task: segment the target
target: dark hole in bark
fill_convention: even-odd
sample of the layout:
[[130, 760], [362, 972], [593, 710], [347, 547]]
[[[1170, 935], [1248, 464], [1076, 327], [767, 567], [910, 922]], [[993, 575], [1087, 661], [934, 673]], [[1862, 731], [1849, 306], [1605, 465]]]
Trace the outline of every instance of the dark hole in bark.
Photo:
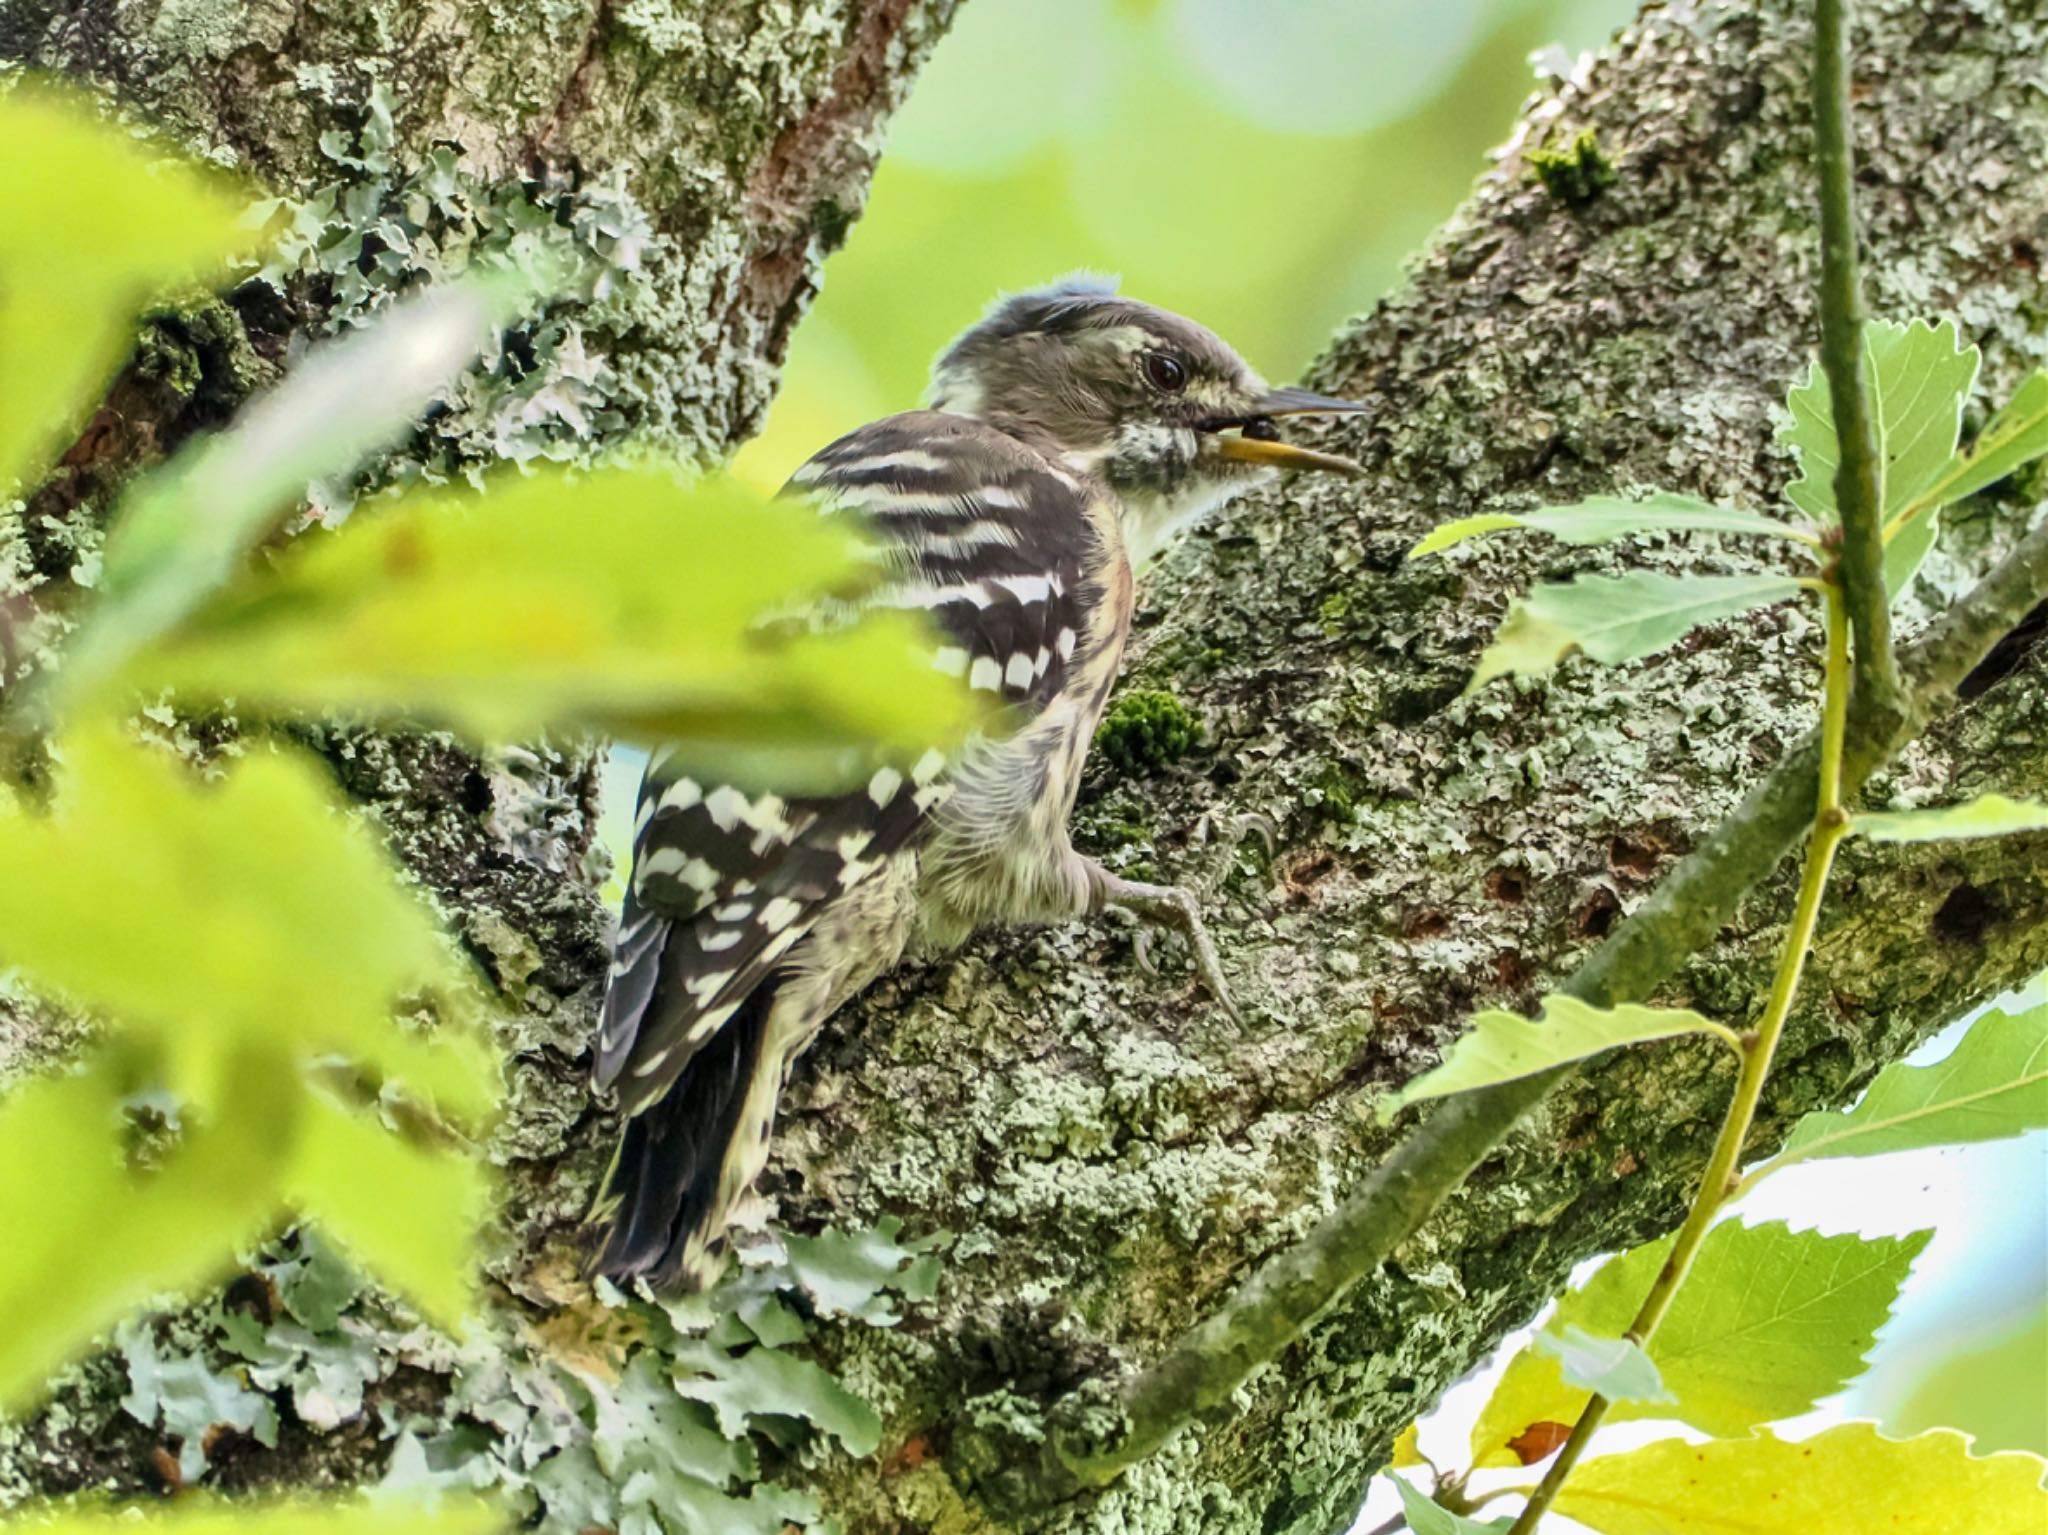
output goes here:
[[464, 812], [471, 815], [482, 815], [492, 807], [494, 796], [492, 788], [487, 777], [479, 770], [472, 768], [465, 774], [460, 791], [460, 805]]
[[1423, 909], [1409, 914], [1403, 925], [1403, 936], [1412, 940], [1427, 940], [1444, 936], [1451, 929], [1452, 919], [1448, 913], [1434, 909]]
[[1578, 937], [1593, 939], [1604, 938], [1612, 928], [1620, 910], [1618, 898], [1605, 888], [1596, 890], [1574, 917], [1574, 931]]
[[2001, 638], [1957, 687], [1957, 697], [1968, 701], [1980, 696], [2020, 668], [2036, 645], [2048, 631], [2048, 602], [2034, 608], [2016, 627]]
[[1610, 866], [1615, 873], [1632, 880], [1647, 880], [1655, 874], [1658, 863], [1658, 853], [1652, 848], [1618, 837], [1611, 840], [1608, 852]]
[[1526, 897], [1526, 886], [1523, 876], [1518, 872], [1502, 867], [1496, 867], [1486, 876], [1485, 889], [1489, 898], [1507, 904], [1520, 904]]
[[1533, 966], [1519, 951], [1505, 950], [1495, 956], [1494, 965], [1497, 982], [1502, 988], [1516, 992], [1526, 985], [1533, 973]]
[[1955, 887], [1936, 911], [1930, 924], [1932, 935], [1944, 943], [1981, 944], [1986, 930], [2005, 913], [1984, 891], [1968, 882]]

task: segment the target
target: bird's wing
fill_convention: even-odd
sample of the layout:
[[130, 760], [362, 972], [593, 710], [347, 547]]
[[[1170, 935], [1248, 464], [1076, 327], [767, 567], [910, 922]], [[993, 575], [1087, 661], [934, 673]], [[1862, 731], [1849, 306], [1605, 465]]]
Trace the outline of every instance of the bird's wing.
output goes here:
[[[693, 779], [654, 754], [639, 794], [629, 888], [615, 950], [593, 1069], [600, 1089], [617, 1084], [629, 1115], [659, 1098], [701, 1048], [810, 928], [831, 898], [867, 878], [917, 837], [946, 793], [944, 756], [934, 749], [907, 773], [882, 767], [863, 785], [840, 795], [786, 798]], [[829, 446], [797, 472], [788, 488], [830, 511], [860, 515], [895, 558], [892, 574], [865, 602], [928, 612], [942, 638], [934, 663], [1029, 715], [1044, 709], [1066, 683], [1086, 633], [1096, 544], [1086, 485], [993, 428], [965, 418], [922, 411], [874, 423]]]

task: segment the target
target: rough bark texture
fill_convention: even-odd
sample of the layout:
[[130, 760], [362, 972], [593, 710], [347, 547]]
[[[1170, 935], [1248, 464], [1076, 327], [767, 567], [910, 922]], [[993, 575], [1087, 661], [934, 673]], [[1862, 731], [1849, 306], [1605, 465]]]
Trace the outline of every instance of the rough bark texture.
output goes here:
[[[884, 1412], [881, 1465], [813, 1448], [777, 1467], [855, 1531], [1317, 1532], [1344, 1528], [1395, 1433], [1586, 1257], [1668, 1229], [1704, 1159], [1731, 1074], [1717, 1046], [1674, 1042], [1603, 1061], [1554, 1098], [1390, 1266], [1213, 1421], [1103, 1493], [1028, 1510], [1045, 1409], [1064, 1393], [1151, 1357], [1260, 1258], [1304, 1231], [1392, 1142], [1370, 1115], [1377, 1092], [1429, 1064], [1476, 1004], [1526, 1005], [1560, 977], [1813, 719], [1817, 624], [1797, 607], [1707, 629], [1667, 657], [1617, 673], [1573, 663], [1545, 686], [1457, 696], [1509, 593], [1577, 569], [1751, 569], [1772, 554], [1666, 539], [1594, 552], [1501, 538], [1411, 566], [1402, 551], [1442, 519], [1643, 484], [1768, 506], [1789, 474], [1773, 411], [1812, 351], [1815, 260], [1803, 5], [1658, 7], [1587, 73], [1534, 99], [1517, 138], [1393, 299], [1340, 335], [1313, 381], [1380, 405], [1342, 440], [1370, 476], [1242, 503], [1150, 578], [1135, 685], [1172, 692], [1208, 731], [1191, 756], [1165, 763], [1126, 716], [1117, 770], [1097, 764], [1080, 839], [1124, 871], [1200, 883], [1250, 1026], [1235, 1028], [1188, 983], [1139, 975], [1125, 935], [1105, 925], [980, 940], [951, 963], [900, 973], [833, 1024], [802, 1070], [767, 1187], [793, 1231], [901, 1217], [909, 1232], [949, 1232], [939, 1292], [894, 1328], [825, 1324], [809, 1346]], [[462, 8], [236, 9], [141, 26], [134, 8], [20, 9], [0, 43], [112, 79], [138, 103], [303, 191], [334, 175], [311, 141], [333, 107], [265, 50], [281, 44], [350, 80], [367, 52], [399, 87], [401, 170], [451, 136], [481, 178], [613, 165], [670, 255], [648, 263], [656, 321], [605, 330], [603, 430], [651, 429], [713, 447], [746, 430], [832, 208], [851, 206], [871, 124], [938, 18], [888, 3], [807, 23], [792, 5], [612, 6], [557, 22]], [[595, 1358], [587, 1310], [557, 1313], [564, 1253], [606, 1133], [577, 1086], [600, 973], [586, 783], [573, 767], [481, 769], [438, 742], [333, 742], [348, 785], [378, 810], [502, 987], [518, 1070], [500, 1151], [515, 1198], [496, 1274], [509, 1341], [493, 1362], [379, 1341], [402, 1365], [371, 1381], [376, 1416], [226, 1456], [230, 1483], [325, 1482], [379, 1476], [401, 1422], [524, 1495], [547, 1453], [524, 1372], [549, 1348]], [[1880, 316], [1952, 312], [1985, 352], [1979, 409], [2048, 354], [2039, 254], [2048, 247], [2048, 25], [2028, 0], [1874, 0], [1860, 9], [1857, 124], [1871, 296]], [[1756, 1140], [1764, 1151], [1803, 1110], [1836, 1103], [1962, 1008], [2048, 965], [2048, 874], [2040, 838], [1849, 854]], [[1872, 787], [1879, 801], [2048, 786], [2048, 659], [2010, 664]], [[104, 1365], [6, 1454], [15, 1486], [138, 1485], [153, 1439], [115, 1411], [119, 1372]], [[1667, 993], [1735, 1024], [1756, 1011], [1790, 887], [1771, 885]], [[1905, 629], [2026, 523], [2039, 490], [2007, 485], [1956, 517]], [[1613, 178], [1546, 160], [1590, 127]], [[1225, 834], [1248, 811], [1280, 826], [1276, 855]], [[703, 104], [754, 80], [742, 126]]]

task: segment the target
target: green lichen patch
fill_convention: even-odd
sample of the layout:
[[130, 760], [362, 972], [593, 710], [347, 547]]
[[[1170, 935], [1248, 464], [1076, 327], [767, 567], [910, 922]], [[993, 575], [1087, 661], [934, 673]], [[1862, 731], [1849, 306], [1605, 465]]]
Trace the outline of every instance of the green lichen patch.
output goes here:
[[1177, 762], [1192, 752], [1202, 739], [1202, 722], [1171, 693], [1153, 688], [1124, 693], [1113, 704], [1096, 732], [1095, 747], [1099, 755], [1125, 775], [1139, 776]]
[[1599, 147], [1596, 131], [1590, 127], [1582, 130], [1562, 149], [1534, 148], [1527, 153], [1528, 166], [1541, 184], [1554, 196], [1576, 209], [1588, 205], [1619, 180], [1617, 170]]

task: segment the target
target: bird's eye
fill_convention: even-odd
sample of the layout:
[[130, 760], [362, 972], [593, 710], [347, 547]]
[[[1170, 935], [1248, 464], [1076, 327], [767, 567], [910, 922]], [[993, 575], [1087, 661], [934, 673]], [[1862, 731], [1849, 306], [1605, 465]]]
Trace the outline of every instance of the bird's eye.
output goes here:
[[1186, 369], [1179, 360], [1165, 353], [1152, 352], [1144, 355], [1143, 370], [1149, 383], [1162, 392], [1172, 394], [1182, 392], [1187, 382]]

